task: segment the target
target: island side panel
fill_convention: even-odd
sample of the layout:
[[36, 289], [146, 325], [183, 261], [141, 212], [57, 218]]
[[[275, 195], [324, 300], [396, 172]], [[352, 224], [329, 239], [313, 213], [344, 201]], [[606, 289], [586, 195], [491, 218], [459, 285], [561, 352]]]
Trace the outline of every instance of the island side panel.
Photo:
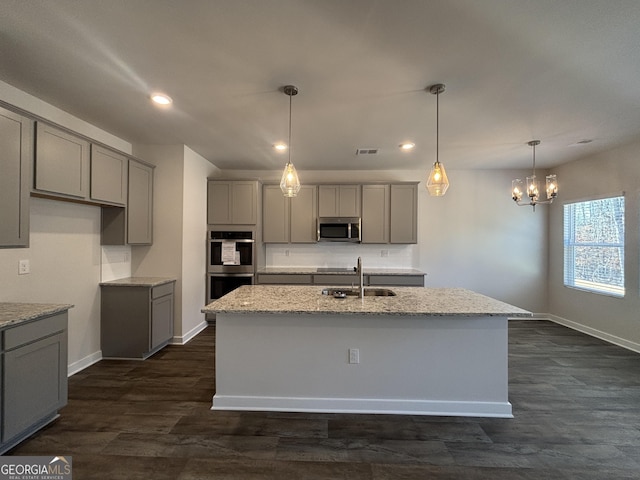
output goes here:
[[[266, 314], [218, 314], [216, 321], [216, 393], [213, 400], [213, 409], [419, 414], [511, 417], [511, 407], [508, 401], [508, 338], [506, 317], [359, 315]], [[360, 364], [349, 364], [349, 351], [358, 348]]]

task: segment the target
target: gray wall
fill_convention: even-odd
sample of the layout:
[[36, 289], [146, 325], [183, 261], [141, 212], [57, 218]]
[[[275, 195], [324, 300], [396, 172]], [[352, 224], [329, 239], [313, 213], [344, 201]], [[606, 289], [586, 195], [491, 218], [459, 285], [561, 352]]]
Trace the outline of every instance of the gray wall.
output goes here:
[[[560, 188], [559, 204], [550, 209], [549, 252], [549, 312], [557, 316], [559, 320], [587, 332], [640, 351], [639, 252], [639, 216], [640, 162], [637, 155], [640, 150], [640, 139], [630, 145], [566, 164], [556, 169]], [[625, 280], [626, 294], [623, 299], [585, 292], [563, 286], [563, 214], [562, 203], [614, 195], [625, 191]]]

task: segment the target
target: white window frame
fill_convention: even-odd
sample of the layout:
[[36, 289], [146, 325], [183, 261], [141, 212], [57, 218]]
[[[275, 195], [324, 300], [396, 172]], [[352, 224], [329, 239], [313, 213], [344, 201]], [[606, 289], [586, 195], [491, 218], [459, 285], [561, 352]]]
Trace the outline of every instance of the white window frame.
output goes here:
[[[621, 298], [625, 296], [625, 279], [624, 266], [625, 244], [624, 232], [625, 228], [625, 198], [623, 193], [605, 197], [579, 201], [563, 204], [563, 221], [564, 269], [563, 280], [566, 287], [572, 288], [598, 294], [607, 295]], [[621, 219], [622, 223], [622, 232], [618, 232], [617, 238], [610, 241], [584, 240], [577, 239], [576, 215], [577, 209], [592, 203], [618, 199], [622, 201]], [[576, 261], [578, 249], [594, 247], [594, 251], [606, 249], [618, 249], [617, 255], [619, 259], [621, 271], [621, 282], [609, 283], [595, 278], [596, 272], [593, 272], [594, 278], [584, 278], [592, 273], [583, 271], [582, 275], [577, 275]]]

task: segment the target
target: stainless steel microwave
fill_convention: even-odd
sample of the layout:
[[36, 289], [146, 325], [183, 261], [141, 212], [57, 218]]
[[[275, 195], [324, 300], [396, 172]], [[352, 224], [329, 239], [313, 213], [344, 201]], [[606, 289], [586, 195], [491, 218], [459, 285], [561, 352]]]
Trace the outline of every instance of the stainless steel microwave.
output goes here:
[[361, 219], [358, 217], [318, 217], [317, 240], [320, 242], [324, 241], [335, 242], [354, 242], [356, 243], [361, 241]]

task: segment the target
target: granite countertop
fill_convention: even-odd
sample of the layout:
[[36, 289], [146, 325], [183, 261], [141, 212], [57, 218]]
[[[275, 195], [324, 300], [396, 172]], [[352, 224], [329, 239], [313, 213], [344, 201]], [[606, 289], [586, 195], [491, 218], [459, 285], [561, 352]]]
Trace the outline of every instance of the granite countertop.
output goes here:
[[103, 282], [100, 283], [100, 286], [121, 286], [144, 287], [154, 287], [173, 282], [177, 281], [175, 278], [161, 277], [127, 277], [119, 279]]
[[202, 312], [207, 314], [226, 313], [241, 313], [278, 314], [286, 313], [303, 314], [347, 314], [423, 316], [496, 316], [523, 317], [532, 316], [530, 312], [494, 299], [465, 289], [453, 288], [391, 287], [397, 296], [366, 297], [362, 298], [351, 296], [339, 299], [321, 293], [326, 287], [315, 286], [263, 285], [252, 285], [241, 287], [204, 307]]
[[0, 327], [6, 327], [12, 325], [39, 318], [39, 317], [51, 315], [66, 311], [74, 306], [70, 304], [49, 304], [27, 303], [20, 303], [0, 302]]
[[[325, 267], [263, 267], [256, 272], [259, 274], [287, 274], [291, 275], [302, 274], [318, 274], [341, 275], [352, 275], [356, 273], [354, 269], [350, 267], [345, 267], [344, 269], [327, 271], [322, 269]], [[426, 275], [423, 271], [411, 268], [365, 268], [363, 270], [363, 275]]]

